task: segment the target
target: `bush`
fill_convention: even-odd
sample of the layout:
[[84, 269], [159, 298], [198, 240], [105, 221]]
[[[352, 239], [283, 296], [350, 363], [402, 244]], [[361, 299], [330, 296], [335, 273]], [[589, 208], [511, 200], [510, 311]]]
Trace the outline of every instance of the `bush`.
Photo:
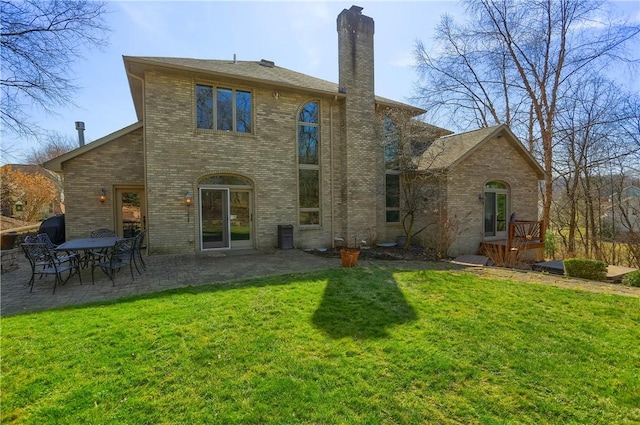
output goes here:
[[626, 285], [637, 287], [640, 287], [640, 270], [637, 270], [626, 274], [623, 278], [622, 283]]
[[564, 259], [564, 265], [565, 275], [572, 277], [594, 280], [605, 281], [607, 272], [607, 265], [605, 262], [601, 261], [586, 259], [573, 258], [571, 259]]

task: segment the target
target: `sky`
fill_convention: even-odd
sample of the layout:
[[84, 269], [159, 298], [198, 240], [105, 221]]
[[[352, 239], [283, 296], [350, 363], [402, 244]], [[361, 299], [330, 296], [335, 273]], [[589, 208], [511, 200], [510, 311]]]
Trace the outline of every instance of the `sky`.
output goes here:
[[[42, 128], [76, 139], [75, 121], [85, 122], [85, 141], [89, 143], [136, 122], [136, 117], [123, 63], [122, 56], [154, 56], [208, 59], [234, 59], [245, 61], [273, 60], [276, 65], [333, 82], [338, 81], [336, 16], [343, 10], [355, 4], [364, 8], [362, 13], [374, 19], [375, 90], [377, 95], [408, 103], [418, 79], [412, 53], [418, 39], [429, 45], [435, 27], [445, 13], [457, 17], [464, 11], [457, 2], [432, 0], [412, 1], [307, 1], [303, 2], [249, 1], [110, 1], [107, 5], [106, 25], [111, 29], [108, 46], [100, 50], [90, 49], [74, 63], [75, 83], [81, 88], [74, 97], [75, 104], [58, 110], [55, 116], [32, 110], [34, 119]], [[10, 140], [2, 141], [4, 146], [12, 145], [11, 156], [2, 157], [2, 163], [18, 163], [37, 144], [33, 142]], [[640, 0], [616, 2], [640, 21]]]

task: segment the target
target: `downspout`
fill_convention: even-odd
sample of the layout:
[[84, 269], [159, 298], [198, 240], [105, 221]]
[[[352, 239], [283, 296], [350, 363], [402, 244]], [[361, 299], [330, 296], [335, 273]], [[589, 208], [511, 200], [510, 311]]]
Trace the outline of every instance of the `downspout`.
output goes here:
[[146, 250], [148, 254], [152, 245], [152, 239], [153, 235], [148, 232], [148, 225], [149, 221], [148, 217], [149, 213], [148, 191], [147, 176], [148, 176], [147, 169], [147, 151], [146, 134], [147, 130], [146, 125], [146, 112], [145, 89], [145, 79], [137, 76], [131, 73], [127, 72], [127, 75], [132, 78], [139, 80], [141, 82], [142, 98], [142, 104], [143, 144], [143, 164], [144, 186], [144, 200], [145, 216], [143, 216], [143, 225], [144, 229], [147, 233]]
[[333, 105], [337, 97], [335, 95], [333, 100], [330, 105], [330, 127], [329, 131], [330, 155], [330, 205], [331, 212], [330, 216], [331, 236], [331, 247], [335, 249], [335, 228], [334, 217], [335, 213], [334, 208], [334, 162], [333, 163], [334, 155], [334, 142], [333, 133], [334, 129], [333, 122]]

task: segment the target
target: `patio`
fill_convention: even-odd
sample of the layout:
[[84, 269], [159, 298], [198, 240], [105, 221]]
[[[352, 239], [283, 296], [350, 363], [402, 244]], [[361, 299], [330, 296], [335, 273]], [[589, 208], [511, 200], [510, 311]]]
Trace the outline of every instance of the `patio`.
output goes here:
[[18, 313], [44, 310], [62, 306], [82, 304], [97, 301], [112, 300], [129, 296], [183, 287], [240, 280], [271, 275], [294, 273], [336, 267], [340, 267], [340, 259], [324, 258], [308, 254], [297, 249], [275, 250], [269, 251], [248, 250], [182, 255], [164, 255], [144, 257], [148, 268], [141, 276], [134, 271], [135, 278], [132, 282], [128, 267], [116, 273], [115, 287], [104, 273], [97, 271], [95, 285], [91, 284], [90, 270], [86, 269], [82, 271], [83, 285], [81, 285], [77, 276], [72, 276], [66, 284], [57, 288], [56, 293], [52, 295], [53, 281], [52, 277], [36, 280], [32, 294], [26, 285], [30, 278], [31, 273], [27, 258], [20, 252], [16, 257], [19, 268], [2, 274], [1, 281], [1, 315], [6, 316]]

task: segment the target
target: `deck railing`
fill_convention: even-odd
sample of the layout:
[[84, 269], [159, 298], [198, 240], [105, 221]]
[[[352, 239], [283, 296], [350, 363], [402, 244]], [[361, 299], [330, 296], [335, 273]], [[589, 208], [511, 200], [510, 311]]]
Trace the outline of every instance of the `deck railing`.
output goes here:
[[507, 246], [507, 251], [513, 248], [518, 249], [530, 249], [543, 248], [545, 239], [545, 227], [543, 221], [515, 221], [509, 223]]

